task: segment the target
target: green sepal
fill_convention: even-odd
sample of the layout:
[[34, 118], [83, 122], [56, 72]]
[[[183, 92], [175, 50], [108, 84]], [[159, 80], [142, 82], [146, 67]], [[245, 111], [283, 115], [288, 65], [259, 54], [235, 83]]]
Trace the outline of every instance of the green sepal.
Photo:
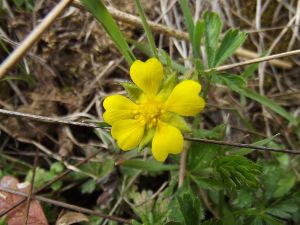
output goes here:
[[182, 131], [187, 132], [191, 132], [191, 128], [190, 127], [184, 119], [184, 118], [174, 113], [169, 113], [171, 112], [164, 114], [163, 121], [164, 121], [170, 125], [175, 127]]
[[123, 82], [119, 83], [121, 84], [128, 94], [129, 97], [133, 100], [138, 100], [143, 91], [136, 85], [132, 83], [128, 82]]
[[154, 137], [155, 129], [153, 128], [149, 129], [146, 130], [144, 135], [138, 147], [138, 152], [139, 152], [148, 145], [153, 138]]
[[167, 79], [163, 82], [162, 87], [158, 95], [157, 94], [157, 98], [163, 101], [165, 101], [171, 93], [175, 86], [176, 86], [177, 80], [176, 72], [171, 73], [173, 74], [168, 75]]

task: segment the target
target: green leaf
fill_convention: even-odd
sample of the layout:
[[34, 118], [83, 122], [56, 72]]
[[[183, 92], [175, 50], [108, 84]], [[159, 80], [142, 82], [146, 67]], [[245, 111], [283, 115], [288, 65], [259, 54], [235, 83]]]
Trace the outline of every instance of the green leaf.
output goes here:
[[194, 32], [194, 24], [192, 14], [187, 0], [179, 0], [179, 2], [181, 9], [183, 12], [184, 17], [185, 21], [185, 24], [186, 26], [191, 39], [191, 41], [194, 36], [193, 34]]
[[[192, 45], [194, 58], [200, 58], [201, 56], [200, 46], [202, 37], [203, 37], [205, 29], [205, 25], [204, 21], [197, 21], [195, 25], [195, 27], [193, 35], [194, 35], [192, 39]], [[197, 69], [199, 69], [203, 68], [203, 65], [197, 65], [197, 63], [196, 61]], [[198, 64], [200, 63], [202, 62], [198, 62]]]
[[296, 125], [298, 124], [298, 122], [296, 118], [294, 117], [287, 111], [282, 107], [272, 100], [267, 98], [267, 97], [261, 95], [254, 91], [247, 88], [242, 89], [240, 88], [235, 88], [235, 92], [236, 91], [241, 94], [245, 95], [245, 96], [254, 100], [269, 108], [273, 111], [280, 115], [284, 118], [288, 120], [291, 124]]
[[157, 48], [156, 47], [154, 39], [152, 34], [148, 23], [146, 17], [145, 13], [141, 4], [140, 0], [135, 0], [136, 5], [142, 22], [144, 28], [148, 41], [149, 44], [152, 50], [153, 55], [157, 58], [158, 58]]
[[81, 193], [84, 194], [89, 194], [93, 193], [96, 187], [96, 181], [92, 179], [90, 179], [81, 186]]
[[179, 197], [177, 197], [178, 203], [179, 201], [179, 206], [184, 219], [185, 225], [200, 225], [203, 218], [201, 203], [197, 197], [195, 197], [189, 193], [186, 193]]
[[199, 188], [208, 190], [217, 191], [221, 190], [225, 187], [223, 187], [223, 183], [214, 179], [215, 178], [205, 178], [198, 176], [194, 175], [196, 176], [191, 176], [192, 180], [196, 183]]
[[[201, 31], [203, 34], [204, 27], [204, 23], [203, 26], [202, 30], [201, 28], [201, 23], [196, 23], [196, 25], [194, 25], [193, 17], [191, 11], [191, 10], [188, 4], [188, 0], [179, 0], [179, 3], [184, 16], [185, 25], [186, 25], [188, 31], [192, 46], [193, 54], [194, 58], [200, 58], [200, 47], [201, 35]], [[198, 48], [197, 46], [198, 44]]]
[[117, 47], [129, 64], [132, 64], [135, 59], [135, 57], [133, 53], [129, 47], [126, 41], [117, 24], [108, 11], [102, 1], [103, 0], [80, 0], [82, 3], [93, 15], [102, 25]]
[[231, 188], [242, 187], [246, 185], [249, 186], [253, 187], [257, 186], [258, 182], [258, 180], [256, 176], [257, 175], [261, 173], [261, 167], [253, 162], [242, 156], [234, 155], [230, 155], [232, 156], [225, 156], [215, 160], [214, 164], [217, 172], [219, 173], [221, 179], [227, 187]]
[[223, 73], [221, 74], [213, 74], [212, 77], [212, 82], [217, 83], [221, 83], [229, 87], [246, 88], [247, 86], [247, 81], [242, 77], [237, 75], [231, 74]]
[[244, 188], [242, 189], [237, 191], [237, 194], [235, 199], [233, 199], [232, 204], [234, 207], [239, 208], [244, 208], [246, 209], [251, 207], [255, 202], [256, 198], [255, 194], [251, 189], [247, 188], [248, 189]]
[[50, 170], [52, 173], [56, 174], [61, 173], [64, 169], [64, 165], [60, 162], [56, 162], [52, 164]]
[[205, 138], [219, 140], [223, 138], [224, 134], [227, 124], [221, 124], [209, 130], [203, 129], [194, 130], [193, 133], [193, 135], [199, 138]]
[[227, 31], [222, 41], [220, 46], [217, 51], [216, 56], [214, 60], [213, 66], [215, 67], [220, 65], [235, 52], [237, 48], [238, 48], [243, 44], [246, 39], [246, 33], [240, 31], [236, 29], [231, 29]]
[[278, 198], [283, 196], [287, 194], [291, 189], [295, 185], [296, 179], [295, 175], [293, 173], [289, 173], [287, 174], [281, 178], [277, 184], [278, 185], [276, 190], [275, 191], [273, 195], [276, 198]]
[[129, 97], [133, 100], [137, 100], [139, 98], [143, 91], [136, 85], [130, 82], [122, 82], [120, 83], [126, 91]]
[[276, 217], [278, 217], [284, 219], [291, 219], [294, 213], [295, 214], [299, 210], [299, 206], [298, 202], [294, 199], [288, 199], [278, 203], [267, 210], [268, 213]]
[[205, 28], [205, 46], [208, 63], [208, 68], [213, 68], [214, 66], [213, 64], [215, 60], [216, 52], [218, 44], [219, 38], [222, 28], [222, 24], [220, 16], [216, 13], [209, 12], [205, 12], [204, 16]]
[[164, 164], [157, 161], [152, 160], [148, 160], [134, 159], [130, 159], [132, 160], [127, 160], [122, 163], [122, 166], [137, 169], [139, 169], [150, 172], [158, 172], [165, 171], [174, 170], [178, 169], [178, 165]]

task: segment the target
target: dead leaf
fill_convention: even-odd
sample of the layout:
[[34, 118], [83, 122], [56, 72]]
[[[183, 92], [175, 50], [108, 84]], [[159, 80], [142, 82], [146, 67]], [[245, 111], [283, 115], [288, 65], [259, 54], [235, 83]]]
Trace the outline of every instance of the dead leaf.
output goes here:
[[58, 219], [56, 223], [56, 225], [68, 225], [85, 221], [85, 222], [89, 222], [89, 220], [87, 216], [81, 213], [69, 211], [65, 212], [62, 212]]
[[[30, 225], [49, 225], [44, 213], [43, 209], [40, 204], [37, 200], [31, 200], [30, 207], [27, 224]], [[10, 176], [4, 176], [0, 182], [0, 187], [6, 188], [25, 193], [27, 193], [30, 187], [30, 183], [19, 183], [18, 179], [14, 177]], [[24, 224], [24, 219], [26, 211], [25, 204], [23, 204], [13, 210], [6, 215], [8, 225], [17, 225]], [[22, 196], [9, 193], [0, 190], [0, 212], [1, 212], [9, 208], [23, 198]]]

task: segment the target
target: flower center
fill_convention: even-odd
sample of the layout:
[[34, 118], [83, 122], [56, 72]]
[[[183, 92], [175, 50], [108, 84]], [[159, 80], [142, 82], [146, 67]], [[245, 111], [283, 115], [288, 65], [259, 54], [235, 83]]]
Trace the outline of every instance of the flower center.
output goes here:
[[148, 100], [141, 102], [143, 103], [138, 104], [139, 108], [138, 109], [133, 111], [134, 117], [134, 119], [138, 120], [140, 123], [147, 126], [147, 128], [151, 128], [156, 126], [158, 120], [162, 115], [165, 111], [163, 108], [163, 104], [152, 99], [146, 99]]

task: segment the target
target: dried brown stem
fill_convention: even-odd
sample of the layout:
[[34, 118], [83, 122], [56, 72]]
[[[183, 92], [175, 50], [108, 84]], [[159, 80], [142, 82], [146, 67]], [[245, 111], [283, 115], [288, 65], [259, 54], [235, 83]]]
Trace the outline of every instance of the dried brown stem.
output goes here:
[[2, 109], [0, 109], [0, 114], [16, 117], [27, 119], [31, 120], [38, 121], [46, 123], [50, 123], [66, 125], [71, 125], [87, 127], [94, 128], [100, 127], [95, 124], [90, 123], [76, 122], [73, 121], [47, 117], [36, 115], [24, 113], [13, 111]]
[[[0, 109], [0, 114], [11, 116], [15, 116], [21, 118], [35, 120], [42, 122], [51, 123], [56, 123], [64, 125], [84, 126], [87, 127], [96, 128], [99, 127], [95, 124], [79, 122], [67, 121], [69, 120], [55, 119], [50, 117], [46, 117], [29, 114], [24, 114], [25, 115], [24, 117], [22, 113], [6, 110]], [[223, 141], [212, 140], [197, 138], [185, 137], [185, 140], [189, 140], [190, 141], [208, 143], [235, 147], [244, 148], [248, 148], [265, 151], [269, 151], [286, 153], [293, 154], [300, 154], [300, 150], [278, 149], [267, 147], [251, 145], [252, 144], [247, 144], [235, 143]]]
[[26, 54], [36, 41], [38, 41], [43, 33], [47, 30], [57, 17], [69, 6], [72, 1], [73, 0], [61, 0], [52, 10], [42, 21], [24, 40], [8, 57], [1, 65], [0, 68], [0, 79], [25, 55]]
[[189, 141], [206, 143], [220, 145], [228, 146], [233, 147], [242, 148], [246, 148], [258, 150], [267, 151], [278, 152], [292, 154], [296, 154], [296, 155], [300, 154], [300, 150], [281, 149], [269, 148], [271, 147], [258, 146], [250, 144], [235, 143], [224, 141], [213, 140], [198, 138], [185, 137], [185, 140], [189, 140]]

